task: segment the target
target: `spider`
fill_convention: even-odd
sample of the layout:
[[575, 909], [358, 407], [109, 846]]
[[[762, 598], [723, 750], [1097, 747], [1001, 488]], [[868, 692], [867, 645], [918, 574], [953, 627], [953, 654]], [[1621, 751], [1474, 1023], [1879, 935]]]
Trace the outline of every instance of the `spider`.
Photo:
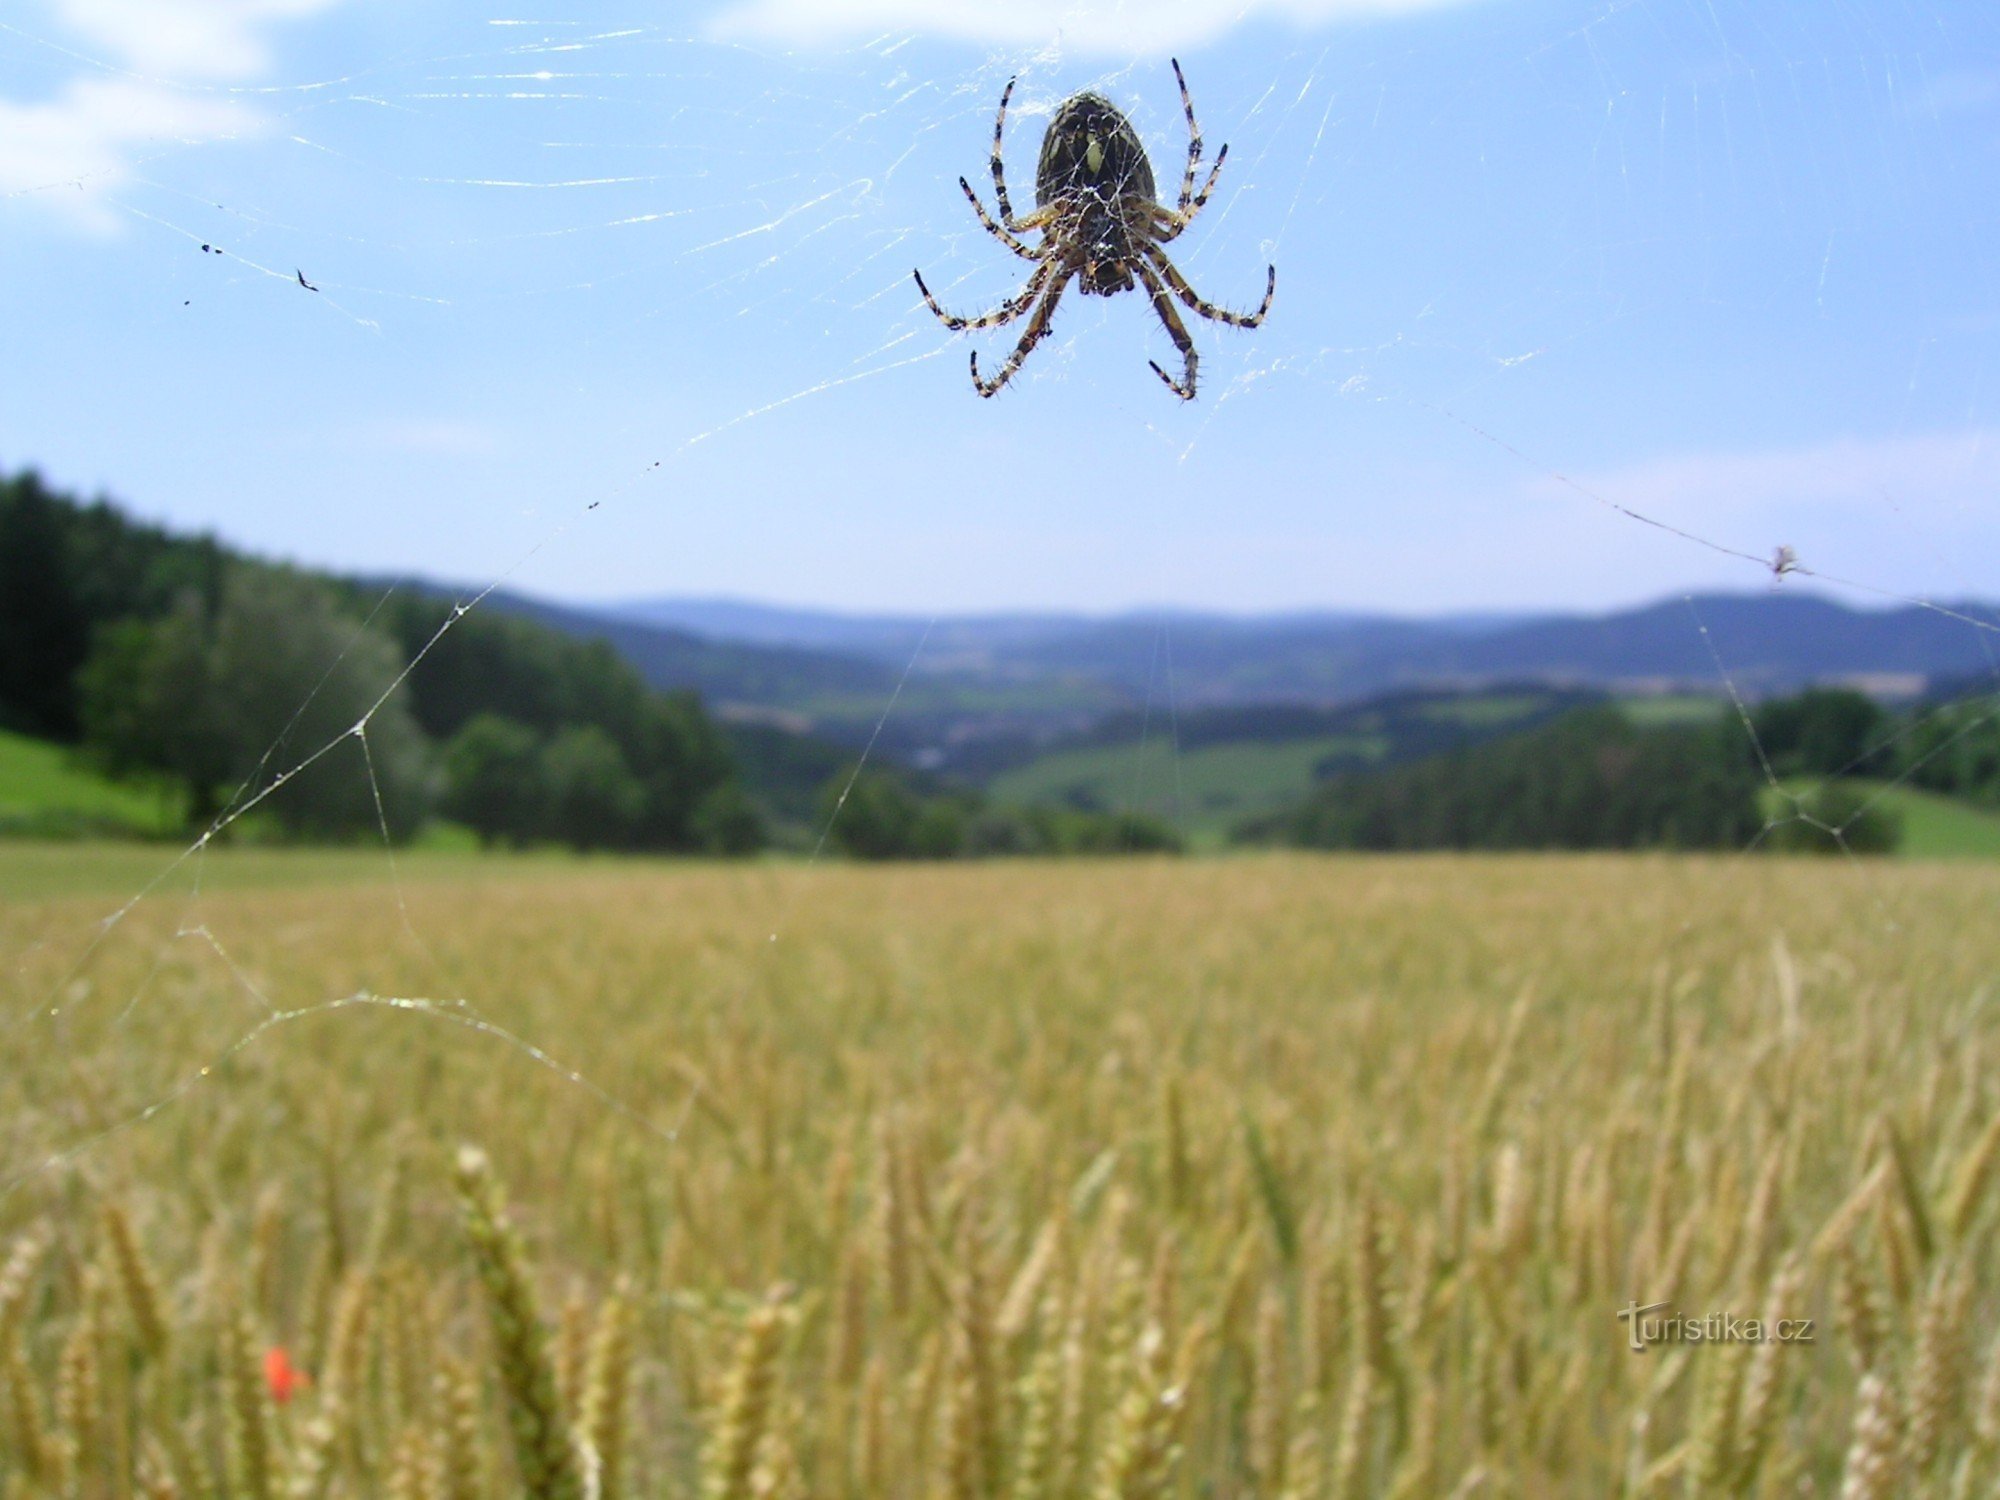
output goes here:
[[[1197, 350], [1173, 302], [1177, 299], [1202, 318], [1250, 329], [1262, 323], [1275, 295], [1275, 266], [1267, 267], [1267, 289], [1256, 313], [1244, 314], [1217, 307], [1198, 294], [1161, 248], [1183, 232], [1207, 203], [1228, 153], [1224, 145], [1198, 194], [1194, 187], [1203, 144], [1179, 61], [1173, 64], [1191, 139], [1177, 207], [1158, 202], [1153, 170], [1134, 127], [1115, 106], [1096, 92], [1077, 93], [1060, 104], [1043, 138], [1037, 172], [1035, 212], [1017, 220], [1010, 203], [1002, 163], [1002, 136], [1014, 79], [1002, 93], [989, 160], [1000, 214], [996, 222], [964, 176], [958, 182], [984, 229], [1018, 256], [1037, 264], [1021, 292], [991, 312], [971, 318], [950, 314], [936, 301], [917, 270], [916, 283], [932, 313], [953, 332], [1003, 326], [1028, 313], [1030, 321], [1015, 348], [993, 380], [981, 378], [976, 350], [971, 357], [971, 376], [980, 395], [990, 398], [1007, 383], [1046, 334], [1065, 286], [1076, 277], [1084, 295], [1110, 296], [1142, 283], [1162, 324], [1184, 359], [1184, 375], [1177, 381], [1155, 361], [1150, 366], [1176, 395], [1191, 401], [1196, 394]], [[1032, 230], [1043, 236], [1034, 246], [1019, 238]]]

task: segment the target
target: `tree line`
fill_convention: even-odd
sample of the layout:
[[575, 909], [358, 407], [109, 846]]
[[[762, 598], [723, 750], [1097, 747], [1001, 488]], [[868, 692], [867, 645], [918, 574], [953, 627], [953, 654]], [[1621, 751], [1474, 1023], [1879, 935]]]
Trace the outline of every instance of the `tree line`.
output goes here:
[[1887, 852], [1900, 841], [1900, 820], [1872, 796], [1867, 781], [1891, 779], [1979, 804], [2000, 807], [2000, 701], [1991, 693], [1950, 692], [1897, 713], [1852, 689], [1816, 688], [1699, 722], [1646, 727], [1610, 703], [1580, 708], [1529, 731], [1375, 772], [1334, 774], [1293, 808], [1246, 823], [1237, 830], [1238, 841], [1334, 849], [1741, 849]]
[[903, 772], [866, 771], [827, 785], [819, 817], [832, 847], [851, 856], [869, 860], [977, 858], [1019, 856], [1180, 853], [1184, 843], [1170, 823], [1135, 812], [1093, 811], [1053, 806], [1019, 807], [995, 803], [976, 790], [922, 785]]

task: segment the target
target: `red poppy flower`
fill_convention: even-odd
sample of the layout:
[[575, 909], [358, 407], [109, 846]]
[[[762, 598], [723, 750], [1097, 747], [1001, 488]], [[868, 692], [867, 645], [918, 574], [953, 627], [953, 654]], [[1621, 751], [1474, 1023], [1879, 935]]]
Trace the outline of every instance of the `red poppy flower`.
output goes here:
[[264, 1358], [264, 1374], [270, 1394], [274, 1402], [281, 1406], [287, 1403], [298, 1390], [310, 1384], [310, 1379], [306, 1372], [293, 1365], [286, 1350], [281, 1346], [273, 1346], [266, 1350]]

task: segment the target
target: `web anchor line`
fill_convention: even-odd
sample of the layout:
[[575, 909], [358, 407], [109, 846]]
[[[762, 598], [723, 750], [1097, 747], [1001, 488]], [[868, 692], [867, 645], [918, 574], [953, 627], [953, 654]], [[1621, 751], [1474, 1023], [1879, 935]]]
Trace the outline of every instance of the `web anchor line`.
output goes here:
[[[694, 1080], [671, 1125], [663, 1125], [532, 1041], [475, 1013], [466, 1000], [441, 1000], [358, 991], [342, 997], [270, 1013], [221, 1052], [143, 1108], [0, 1180], [0, 1203], [5, 1203], [26, 1184], [78, 1161], [106, 1141], [147, 1124], [197, 1090], [227, 1063], [277, 1029], [318, 1017], [360, 1008], [419, 1014], [494, 1039], [570, 1085], [582, 1089], [604, 1108], [668, 1145], [676, 1144], [702, 1093], [702, 1085]], [[239, 975], [251, 993], [262, 996], [256, 986]], [[204, 931], [199, 934], [213, 944], [214, 938]]]
[[1540, 463], [1515, 445], [1448, 408], [1411, 397], [1414, 404], [1450, 420], [1534, 470], [1600, 506], [1639, 523], [1715, 553], [1751, 564], [1769, 574], [1806, 577], [1889, 601], [1920, 608], [1989, 634], [2000, 635], [2000, 625], [1920, 596], [1910, 595], [1811, 567], [1799, 560], [1793, 548], [1786, 544], [1763, 556], [1723, 543], [1658, 518], [1595, 491], [1561, 471]]

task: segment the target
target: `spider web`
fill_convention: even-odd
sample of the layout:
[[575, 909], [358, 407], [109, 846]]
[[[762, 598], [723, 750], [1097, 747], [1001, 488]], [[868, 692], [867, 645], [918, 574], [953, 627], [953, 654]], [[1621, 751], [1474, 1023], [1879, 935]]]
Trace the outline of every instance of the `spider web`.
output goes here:
[[[1542, 12], [1500, 5], [1301, 32], [1268, 25], [1184, 60], [1210, 149], [1232, 146], [1217, 198], [1172, 254], [1203, 294], [1247, 308], [1277, 263], [1278, 308], [1254, 336], [1196, 325], [1205, 391], [1191, 410], [1164, 399], [1145, 362], [1173, 355], [1140, 298], [1066, 299], [1058, 326], [1000, 401], [980, 404], [909, 279], [916, 264], [949, 307], [988, 308], [1018, 288], [1022, 266], [981, 232], [952, 183], [982, 177], [994, 103], [1018, 74], [1007, 147], [1016, 198], [1027, 198], [1039, 130], [1060, 98], [1087, 86], [1127, 104], [1164, 184], [1175, 181], [1184, 127], [1164, 55], [1118, 61], [1052, 44], [987, 53], [905, 32], [811, 47], [588, 7], [561, 19], [465, 12], [342, 39], [343, 68], [272, 84], [186, 82], [82, 45], [57, 26], [0, 26], [9, 79], [38, 96], [74, 77], [184, 106], [166, 129], [73, 174], [10, 176], [0, 212], [36, 233], [22, 269], [61, 308], [101, 294], [47, 223], [113, 236], [144, 275], [115, 301], [137, 349], [108, 403], [132, 411], [131, 433], [100, 460], [73, 370], [9, 387], [8, 448], [247, 546], [353, 572], [477, 579], [440, 635], [502, 585], [582, 600], [679, 589], [914, 607], [1190, 602], [1508, 608], [1553, 599], [1577, 608], [1689, 593], [1688, 626], [1755, 745], [1731, 643], [1710, 633], [1694, 591], [1814, 585], [1856, 601], [1920, 603], [1974, 638], [2000, 691], [2000, 626], [1968, 602], [1994, 589], [1977, 502], [1991, 492], [1991, 309], [1951, 303], [1973, 206], [1946, 236], [1931, 205], [1972, 155], [1954, 120], [1991, 117], [1994, 75], [1955, 63], [1995, 40], [1990, 20], [1920, 5], [1879, 35], [1848, 14], [1602, 3]], [[219, 822], [82, 938], [11, 932], [25, 975], [61, 946], [60, 975], [11, 1007], [57, 1072], [80, 1011], [151, 1008], [189, 951], [251, 1009], [200, 1072], [141, 1083], [61, 1139], [18, 1142], [0, 1165], [0, 1198], [164, 1113], [299, 1022], [358, 1009], [459, 1027], [518, 1053], [665, 1140], [696, 1101], [642, 1109], [573, 1068], [557, 1038], [521, 1035], [482, 1018], [407, 900], [389, 840], [384, 981], [338, 995], [284, 993], [207, 920], [203, 868], [214, 838], [350, 740], [368, 754], [371, 712], [303, 756], [280, 742]], [[1727, 322], [1819, 325], [1828, 410], [1862, 445], [1788, 431], [1774, 441], [1721, 414], [1768, 366], [1690, 394], [1671, 385], [1741, 349]], [[1181, 764], [1173, 640], [1162, 624], [1143, 732]], [[113, 998], [88, 987], [93, 964], [120, 942], [154, 953], [145, 982]], [[1563, 153], [1532, 173], [1505, 165], [1554, 115]], [[202, 407], [148, 397], [187, 385], [210, 394], [200, 448], [167, 437]], [[1782, 810], [1764, 831], [1814, 815], [1755, 747]], [[1103, 556], [1123, 564], [1122, 596], [1091, 592]], [[791, 910], [780, 898], [756, 922], [782, 935]], [[977, 345], [994, 366], [1011, 346], [1005, 333]], [[1885, 295], [1931, 273], [1934, 292]]]

